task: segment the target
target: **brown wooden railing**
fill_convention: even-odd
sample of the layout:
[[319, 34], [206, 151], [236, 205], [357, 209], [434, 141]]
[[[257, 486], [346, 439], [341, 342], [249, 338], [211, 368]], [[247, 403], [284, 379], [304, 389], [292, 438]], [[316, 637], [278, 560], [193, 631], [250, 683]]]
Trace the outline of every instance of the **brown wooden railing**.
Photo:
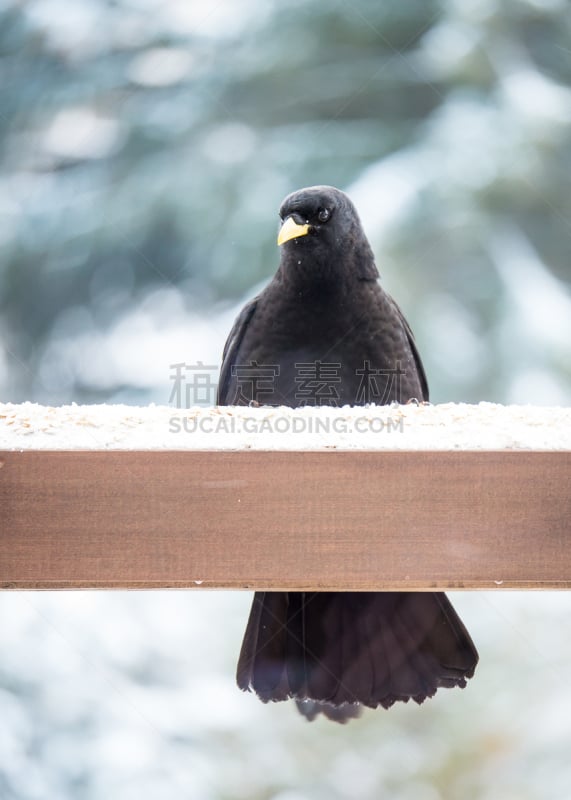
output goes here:
[[0, 451], [0, 587], [4, 589], [205, 587], [218, 588], [404, 590], [519, 588], [571, 588], [571, 451], [354, 451], [332, 452], [138, 450], [134, 451], [40, 450]]

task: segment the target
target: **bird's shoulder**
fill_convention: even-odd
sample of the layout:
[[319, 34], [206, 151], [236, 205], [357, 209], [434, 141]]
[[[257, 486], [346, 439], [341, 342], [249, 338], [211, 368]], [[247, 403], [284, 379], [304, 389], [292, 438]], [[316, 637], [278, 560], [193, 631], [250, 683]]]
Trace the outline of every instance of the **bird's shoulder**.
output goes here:
[[401, 324], [404, 330], [415, 365], [422, 392], [422, 398], [417, 398], [429, 402], [429, 388], [426, 373], [416, 343], [414, 335], [411, 328], [402, 311], [396, 302], [388, 293], [386, 296]]
[[414, 365], [414, 372], [415, 376], [413, 382], [416, 386], [415, 391], [417, 395], [420, 388], [421, 397], [417, 398], [428, 402], [429, 396], [429, 390], [427, 378], [412, 330], [401, 309], [394, 299], [383, 287], [379, 281], [368, 281], [361, 286], [364, 297], [362, 304], [367, 310], [365, 323], [369, 330], [371, 336], [382, 343], [383, 348], [388, 347], [392, 353], [401, 353], [400, 358]]
[[242, 342], [260, 301], [260, 294], [246, 304], [241, 311], [235, 321], [224, 345], [218, 389], [217, 403], [220, 405], [226, 404], [230, 386], [231, 376], [231, 366], [235, 363]]

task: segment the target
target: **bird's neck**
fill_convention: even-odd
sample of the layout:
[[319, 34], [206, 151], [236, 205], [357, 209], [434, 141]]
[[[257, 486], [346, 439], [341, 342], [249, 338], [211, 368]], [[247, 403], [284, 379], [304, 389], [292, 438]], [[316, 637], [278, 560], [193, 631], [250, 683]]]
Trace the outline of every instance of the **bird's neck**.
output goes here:
[[292, 292], [300, 296], [310, 298], [316, 295], [342, 295], [352, 291], [363, 281], [376, 281], [379, 276], [372, 253], [367, 243], [366, 251], [362, 252], [354, 247], [332, 253], [312, 253], [301, 247], [283, 251], [276, 277], [284, 292]]

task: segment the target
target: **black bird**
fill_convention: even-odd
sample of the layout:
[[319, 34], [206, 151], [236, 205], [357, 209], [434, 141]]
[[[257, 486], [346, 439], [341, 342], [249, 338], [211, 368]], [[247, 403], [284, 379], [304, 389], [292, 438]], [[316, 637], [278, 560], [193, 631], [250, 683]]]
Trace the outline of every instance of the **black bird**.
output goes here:
[[[409, 326], [394, 300], [380, 286], [374, 257], [353, 204], [345, 193], [330, 186], [315, 186], [292, 193], [281, 204], [278, 243], [282, 247], [279, 268], [268, 286], [240, 312], [225, 345], [218, 394], [218, 404], [331, 405], [428, 401], [429, 394], [425, 373]], [[320, 713], [340, 723], [359, 715], [362, 706], [388, 708], [397, 700], [422, 702], [442, 687], [465, 686], [475, 669], [479, 656], [466, 629], [444, 593], [348, 592], [256, 592], [239, 659], [236, 679], [241, 690], [253, 689], [263, 702], [296, 699], [299, 710], [310, 720]]]

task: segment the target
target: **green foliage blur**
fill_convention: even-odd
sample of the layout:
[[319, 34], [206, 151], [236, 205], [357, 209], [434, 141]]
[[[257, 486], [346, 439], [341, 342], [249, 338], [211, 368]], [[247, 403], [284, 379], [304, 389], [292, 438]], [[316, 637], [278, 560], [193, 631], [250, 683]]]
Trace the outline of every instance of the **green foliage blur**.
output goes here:
[[571, 221], [571, 20], [565, 0], [471, 0], [333, 3], [248, 0], [244, 3], [183, 1], [11, 0], [0, 10], [0, 217], [0, 399], [44, 402], [168, 402], [170, 365], [180, 358], [216, 362], [236, 309], [275, 269], [277, 208], [285, 193], [305, 185], [329, 183], [351, 192], [376, 253], [383, 281], [411, 320], [426, 365], [435, 402], [449, 400], [566, 404], [571, 398], [571, 270], [569, 264]]

